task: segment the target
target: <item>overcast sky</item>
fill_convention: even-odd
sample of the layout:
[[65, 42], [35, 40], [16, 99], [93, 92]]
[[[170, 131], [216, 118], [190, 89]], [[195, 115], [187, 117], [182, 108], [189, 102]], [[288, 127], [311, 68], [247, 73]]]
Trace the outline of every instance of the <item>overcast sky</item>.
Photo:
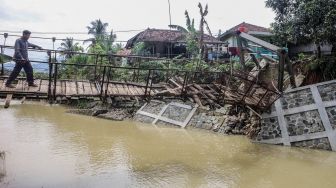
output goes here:
[[[169, 23], [168, 4], [168, 0], [67, 0], [0, 0], [0, 31], [8, 30], [13, 31], [20, 31], [24, 29], [41, 32], [87, 32], [86, 26], [92, 21], [99, 18], [104, 22], [110, 23], [108, 29], [117, 31], [126, 30], [140, 30], [148, 28], [155, 28], [166, 29]], [[269, 9], [265, 7], [265, 0], [170, 0], [171, 4], [172, 22], [174, 24], [185, 26], [184, 10], [188, 10], [191, 18], [195, 18], [197, 26], [199, 21], [199, 17], [198, 1], [204, 5], [208, 3], [209, 9], [209, 13], [206, 18], [213, 33], [217, 34], [220, 29], [224, 31], [244, 21], [253, 24], [269, 27], [274, 18], [273, 12]], [[117, 33], [117, 40], [124, 41], [134, 36], [138, 32], [131, 32], [127, 33]], [[54, 36], [58, 38], [63, 38], [67, 36], [71, 36], [75, 38], [84, 39], [89, 37], [86, 35], [43, 35], [44, 36]], [[47, 45], [45, 41], [32, 40], [35, 42]], [[42, 36], [33, 32], [32, 36]], [[0, 36], [0, 42], [3, 43], [3, 38]], [[8, 43], [12, 43], [13, 39], [9, 39]]]

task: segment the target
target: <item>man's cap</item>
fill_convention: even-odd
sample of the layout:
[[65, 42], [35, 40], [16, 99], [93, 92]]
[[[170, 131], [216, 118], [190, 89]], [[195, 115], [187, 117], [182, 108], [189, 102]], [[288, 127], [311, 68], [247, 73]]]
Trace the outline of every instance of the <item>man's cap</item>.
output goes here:
[[23, 33], [23, 35], [31, 34], [32, 33], [28, 30], [24, 30]]

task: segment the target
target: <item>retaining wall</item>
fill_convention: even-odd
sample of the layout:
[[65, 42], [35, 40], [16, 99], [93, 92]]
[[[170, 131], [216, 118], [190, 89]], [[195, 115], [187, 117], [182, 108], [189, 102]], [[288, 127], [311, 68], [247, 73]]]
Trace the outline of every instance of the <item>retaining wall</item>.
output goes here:
[[269, 114], [263, 114], [261, 130], [256, 138], [257, 142], [272, 144], [291, 146], [304, 147], [336, 151], [336, 80], [307, 86], [293, 89], [285, 92], [283, 97], [276, 101]]

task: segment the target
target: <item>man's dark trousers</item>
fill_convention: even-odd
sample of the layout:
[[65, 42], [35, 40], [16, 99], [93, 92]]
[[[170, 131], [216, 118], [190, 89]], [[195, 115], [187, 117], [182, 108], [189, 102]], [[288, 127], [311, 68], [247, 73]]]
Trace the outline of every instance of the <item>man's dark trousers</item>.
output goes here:
[[33, 68], [30, 62], [28, 61], [16, 61], [16, 64], [6, 83], [6, 85], [8, 85], [12, 83], [17, 77], [23, 68], [27, 76], [27, 81], [29, 85], [32, 84], [34, 84], [33, 72]]

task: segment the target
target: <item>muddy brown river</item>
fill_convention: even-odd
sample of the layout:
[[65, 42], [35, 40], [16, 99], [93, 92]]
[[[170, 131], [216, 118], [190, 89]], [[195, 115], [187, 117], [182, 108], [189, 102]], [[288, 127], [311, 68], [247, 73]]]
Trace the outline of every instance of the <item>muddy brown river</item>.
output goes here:
[[269, 188], [276, 187], [315, 188], [336, 187], [336, 153], [330, 152], [254, 144], [244, 137], [240, 136], [224, 136], [201, 130], [187, 130], [176, 128], [160, 127], [132, 122], [116, 122], [89, 117], [65, 113], [65, 108], [60, 106], [50, 106], [43, 104], [22, 104], [15, 103], [8, 110], [0, 106], [0, 151], [6, 151], [5, 167], [6, 175], [0, 179], [0, 187], [28, 188], [93, 187], [216, 187], [250, 188], [248, 187]]

